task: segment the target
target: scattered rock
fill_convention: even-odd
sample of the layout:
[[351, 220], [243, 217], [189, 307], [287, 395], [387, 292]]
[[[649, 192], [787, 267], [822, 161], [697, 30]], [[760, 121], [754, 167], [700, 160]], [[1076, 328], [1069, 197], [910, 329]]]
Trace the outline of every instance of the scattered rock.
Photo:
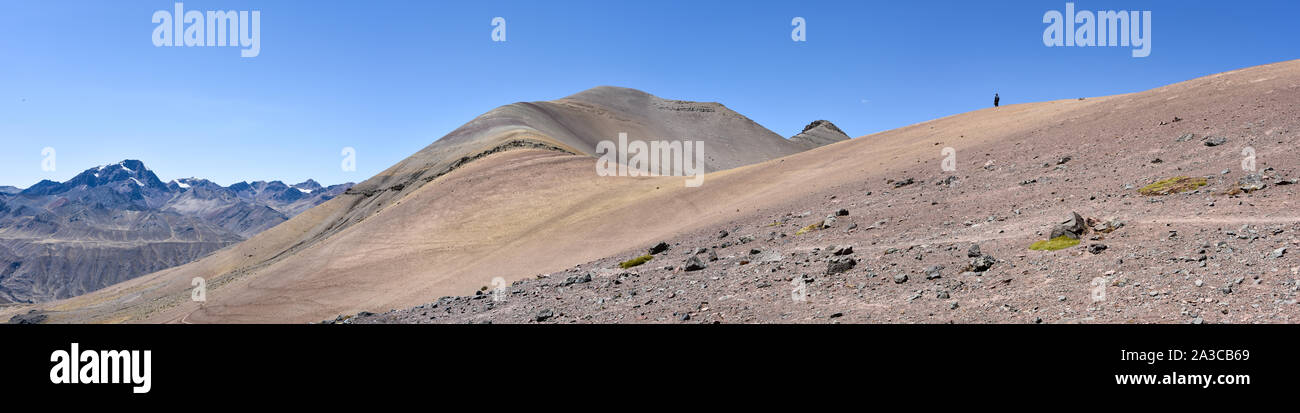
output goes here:
[[652, 255], [661, 253], [669, 249], [669, 245], [665, 242], [661, 242], [648, 249], [648, 253]]
[[857, 264], [856, 260], [850, 257], [835, 257], [827, 261], [829, 262], [825, 273], [828, 275], [842, 273], [851, 269]]
[[702, 270], [708, 266], [696, 255], [694, 255], [686, 259], [683, 269], [686, 271], [695, 271]]
[[839, 256], [852, 254], [854, 251], [852, 245], [843, 245], [839, 246], [835, 246], [827, 249], [834, 255]]
[[1225, 144], [1228, 141], [1227, 138], [1219, 136], [1207, 136], [1204, 140], [1204, 145], [1208, 147], [1213, 147]]
[[1280, 258], [1285, 255], [1287, 249], [1286, 247], [1282, 247], [1272, 251], [1269, 255], [1269, 258], [1274, 258], [1272, 259]]
[[899, 180], [893, 182], [893, 188], [900, 188], [904, 186], [910, 185], [914, 183], [914, 179], [909, 177]]
[[1249, 192], [1265, 189], [1266, 185], [1261, 176], [1257, 174], [1249, 174], [1239, 179], [1238, 183], [1240, 191]]
[[980, 248], [978, 244], [972, 244], [969, 248], [967, 252], [967, 256], [972, 258], [982, 256]]
[[1121, 228], [1126, 224], [1122, 221], [1114, 219], [1110, 219], [1102, 222], [1094, 222], [1091, 226], [1092, 230], [1097, 233], [1109, 233]]
[[1072, 212], [1071, 217], [1061, 223], [1053, 228], [1048, 239], [1054, 239], [1060, 236], [1065, 236], [1074, 239], [1079, 239], [1081, 235], [1085, 232], [1087, 228], [1084, 219], [1076, 212]]
[[821, 228], [829, 228], [834, 225], [837, 220], [834, 216], [828, 216], [823, 220], [821, 224]]
[[534, 320], [538, 322], [543, 322], [548, 320], [554, 316], [553, 310], [549, 309], [545, 309], [538, 312]]
[[836, 212], [837, 217], [838, 216], [847, 216], [849, 215], [849, 211], [846, 209], [841, 209]]
[[1088, 246], [1088, 251], [1093, 254], [1100, 254], [1109, 247], [1104, 244], [1092, 244]]
[[43, 322], [47, 319], [47, 315], [43, 313], [38, 312], [38, 310], [31, 310], [26, 313], [15, 315], [8, 320], [8, 324], [39, 324]]
[[941, 271], [945, 267], [941, 265], [936, 265], [925, 268], [926, 279], [931, 280], [941, 278]]
[[569, 286], [569, 285], [586, 283], [591, 281], [592, 277], [590, 273], [585, 274], [572, 276], [567, 278], [562, 284], [562, 286]]
[[982, 255], [973, 259], [965, 270], [965, 272], [971, 272], [980, 273], [988, 270], [996, 263], [996, 259], [989, 255]]
[[896, 274], [893, 278], [893, 279], [896, 284], [900, 284], [905, 283], [908, 279], [907, 274], [903, 274], [899, 273], [901, 274]]

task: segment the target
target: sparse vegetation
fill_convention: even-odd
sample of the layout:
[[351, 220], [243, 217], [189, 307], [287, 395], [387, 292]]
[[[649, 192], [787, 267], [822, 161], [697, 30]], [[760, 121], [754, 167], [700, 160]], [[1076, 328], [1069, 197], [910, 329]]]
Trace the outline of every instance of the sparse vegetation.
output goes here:
[[801, 235], [816, 230], [821, 229], [822, 223], [818, 222], [818, 223], [811, 224], [802, 228], [795, 233], [795, 235]]
[[635, 267], [643, 264], [653, 259], [653, 255], [648, 254], [619, 263], [620, 268], [625, 269]]
[[1193, 178], [1185, 176], [1178, 176], [1157, 181], [1138, 190], [1140, 194], [1149, 196], [1162, 195], [1167, 195], [1197, 189], [1207, 184], [1206, 178]]
[[1030, 250], [1047, 251], [1053, 251], [1072, 247], [1080, 244], [1081, 240], [1065, 236], [1060, 236], [1047, 240], [1037, 241], [1029, 247]]

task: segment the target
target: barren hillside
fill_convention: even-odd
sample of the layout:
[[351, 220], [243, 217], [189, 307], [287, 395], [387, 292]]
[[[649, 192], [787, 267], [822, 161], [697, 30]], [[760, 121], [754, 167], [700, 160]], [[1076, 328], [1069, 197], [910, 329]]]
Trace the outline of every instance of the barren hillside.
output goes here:
[[[708, 137], [752, 123], [742, 117], [697, 120], [699, 112], [674, 110], [692, 105], [665, 103], [674, 120], [625, 114], [655, 106], [633, 97], [624, 112], [609, 102], [590, 112], [613, 123], [584, 121], [587, 132], [573, 125], [586, 101], [581, 94], [542, 107], [528, 128], [492, 125], [535, 111], [531, 104], [512, 105], [481, 118], [342, 196], [201, 261], [37, 308], [55, 322], [308, 322], [364, 311], [380, 314], [348, 319], [365, 322], [1288, 322], [1296, 318], [1296, 248], [1300, 214], [1295, 213], [1296, 134], [1300, 129], [1300, 61], [1290, 61], [1210, 76], [1135, 94], [1012, 105], [969, 112], [785, 156], [780, 142], [760, 153], [720, 150], [702, 187], [684, 188], [681, 178], [596, 177], [588, 144], [626, 128], [635, 134]], [[1029, 249], [1054, 234], [1073, 211], [1086, 218], [1072, 231], [1081, 243], [1052, 252]], [[1205, 182], [1166, 196], [1140, 192], [1147, 185], [1181, 176]], [[190, 278], [208, 277], [208, 302], [189, 302]], [[661, 241], [670, 247], [639, 267], [618, 268]], [[744, 148], [766, 134], [755, 124], [747, 139], [709, 147]], [[1255, 150], [1256, 171], [1242, 171], [1243, 148]], [[942, 170], [946, 147], [955, 149], [956, 171]], [[539, 144], [507, 151], [486, 150], [520, 140]], [[492, 279], [497, 276], [511, 284], [493, 301]], [[801, 284], [806, 292], [800, 301], [791, 294]], [[463, 153], [476, 154], [474, 162], [458, 162]], [[1092, 298], [1100, 285], [1106, 298]]]

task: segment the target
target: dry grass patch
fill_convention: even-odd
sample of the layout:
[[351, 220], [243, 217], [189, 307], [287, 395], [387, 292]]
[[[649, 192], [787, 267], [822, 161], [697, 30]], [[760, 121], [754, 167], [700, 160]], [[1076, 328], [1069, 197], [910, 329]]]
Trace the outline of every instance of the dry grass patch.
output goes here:
[[1178, 176], [1157, 181], [1138, 190], [1140, 194], [1149, 196], [1166, 195], [1188, 191], [1197, 189], [1208, 184], [1206, 178], [1193, 178], [1185, 176]]
[[626, 269], [638, 266], [643, 264], [653, 259], [653, 255], [647, 254], [642, 256], [634, 258], [630, 260], [622, 262], [619, 265], [621, 269]]
[[1053, 251], [1072, 247], [1080, 244], [1081, 240], [1068, 237], [1069, 236], [1058, 236], [1058, 237], [1048, 240], [1037, 241], [1029, 247], [1030, 250], [1045, 251]]

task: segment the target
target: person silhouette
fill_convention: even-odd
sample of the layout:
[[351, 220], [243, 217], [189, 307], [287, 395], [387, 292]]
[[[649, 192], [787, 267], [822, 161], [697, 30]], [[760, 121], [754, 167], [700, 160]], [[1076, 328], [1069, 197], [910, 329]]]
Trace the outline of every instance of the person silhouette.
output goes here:
[[996, 92], [995, 95], [993, 102], [995, 107], [998, 107], [999, 105], [1000, 98], [998, 94]]

